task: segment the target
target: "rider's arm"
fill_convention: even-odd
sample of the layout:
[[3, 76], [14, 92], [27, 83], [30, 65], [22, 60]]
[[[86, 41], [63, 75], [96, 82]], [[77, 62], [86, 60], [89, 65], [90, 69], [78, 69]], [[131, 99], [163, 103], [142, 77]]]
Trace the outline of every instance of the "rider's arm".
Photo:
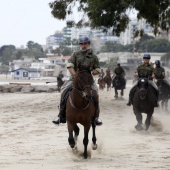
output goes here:
[[93, 55], [95, 63], [94, 61], [94, 63], [92, 67], [92, 71], [93, 69], [92, 73], [93, 75], [97, 75], [102, 72], [101, 71], [99, 64], [99, 60], [97, 56], [95, 55]]
[[73, 67], [67, 67], [68, 70], [73, 77], [77, 74], [76, 73]]
[[98, 75], [100, 73], [96, 70], [93, 70], [92, 73], [94, 75]]

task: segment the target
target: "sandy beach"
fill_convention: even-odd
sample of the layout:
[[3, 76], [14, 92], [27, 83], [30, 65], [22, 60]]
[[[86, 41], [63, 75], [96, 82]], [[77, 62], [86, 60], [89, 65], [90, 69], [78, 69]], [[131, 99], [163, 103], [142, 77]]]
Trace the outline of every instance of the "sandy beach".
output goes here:
[[58, 106], [60, 98], [60, 92], [50, 93], [31, 93], [27, 94], [19, 93], [1, 93], [0, 112], [1, 117], [0, 130], [0, 146], [1, 150], [0, 159], [0, 170], [21, 170], [25, 169], [34, 170], [54, 170], [58, 169], [65, 170], [115, 170], [150, 170], [157, 169], [166, 170], [170, 169], [170, 113], [164, 112], [160, 108], [156, 108], [154, 114], [154, 118], [157, 122], [157, 126], [151, 126], [148, 132], [138, 132], [133, 128], [136, 124], [136, 120], [131, 107], [126, 106], [129, 90], [129, 86], [125, 91], [125, 96], [121, 99], [114, 100], [114, 89], [108, 92], [106, 90], [102, 91], [99, 91], [100, 97], [100, 106], [101, 112], [100, 116], [103, 122], [103, 126], [97, 127], [96, 131], [97, 137], [98, 148], [95, 152], [91, 148], [91, 130], [89, 136], [89, 143], [88, 148], [89, 158], [85, 161], [82, 156], [83, 150], [83, 130], [81, 125], [78, 125], [81, 129], [77, 144], [78, 146], [78, 152], [75, 154], [69, 146], [68, 139], [67, 125], [63, 124], [59, 126], [55, 126], [51, 121], [55, 118], [58, 112]]

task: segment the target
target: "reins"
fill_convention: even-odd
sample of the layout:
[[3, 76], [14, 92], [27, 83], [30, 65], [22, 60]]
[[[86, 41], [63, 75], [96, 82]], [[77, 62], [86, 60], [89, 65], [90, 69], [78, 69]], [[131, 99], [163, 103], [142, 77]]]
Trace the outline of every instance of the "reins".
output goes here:
[[[81, 90], [78, 89], [74, 87], [73, 88], [74, 91], [83, 98], [85, 98], [87, 100], [85, 97], [86, 97], [85, 93], [82, 91], [86, 88], [91, 88], [91, 85], [87, 85], [83, 87], [81, 85], [79, 81], [78, 82], [79, 87]], [[69, 100], [71, 105], [74, 109], [79, 109], [83, 110], [87, 109], [90, 103], [90, 101], [91, 101], [93, 100], [88, 100], [88, 101], [87, 105], [83, 108], [77, 108], [73, 103], [71, 96], [69, 96]], [[83, 72], [87, 72], [87, 70], [81, 70], [83, 71], [79, 71], [79, 73]]]

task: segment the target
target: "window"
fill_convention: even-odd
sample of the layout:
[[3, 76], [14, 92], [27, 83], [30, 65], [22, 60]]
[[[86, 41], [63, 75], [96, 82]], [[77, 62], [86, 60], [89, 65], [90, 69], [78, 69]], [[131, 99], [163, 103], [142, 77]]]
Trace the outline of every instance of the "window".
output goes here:
[[19, 75], [19, 71], [18, 72], [17, 70], [16, 75]]
[[23, 77], [28, 77], [28, 72], [23, 72]]

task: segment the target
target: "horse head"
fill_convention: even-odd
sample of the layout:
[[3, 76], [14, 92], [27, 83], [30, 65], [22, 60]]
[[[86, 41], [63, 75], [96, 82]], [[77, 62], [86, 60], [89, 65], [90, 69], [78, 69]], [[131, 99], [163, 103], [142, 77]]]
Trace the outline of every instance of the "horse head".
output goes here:
[[93, 76], [92, 76], [90, 68], [91, 68], [91, 64], [87, 65], [82, 65], [80, 62], [78, 65], [78, 70], [74, 79], [74, 87], [73, 89], [79, 93], [83, 97], [85, 97], [85, 99], [90, 100], [92, 99], [92, 91], [91, 87], [93, 83]]
[[138, 86], [139, 91], [138, 92], [140, 99], [144, 100], [146, 98], [147, 94], [148, 86], [149, 86], [148, 79], [144, 78], [140, 78], [138, 81], [137, 88]]
[[115, 86], [117, 87], [121, 87], [122, 85], [121, 80], [121, 76], [120, 75], [116, 75], [115, 80]]

